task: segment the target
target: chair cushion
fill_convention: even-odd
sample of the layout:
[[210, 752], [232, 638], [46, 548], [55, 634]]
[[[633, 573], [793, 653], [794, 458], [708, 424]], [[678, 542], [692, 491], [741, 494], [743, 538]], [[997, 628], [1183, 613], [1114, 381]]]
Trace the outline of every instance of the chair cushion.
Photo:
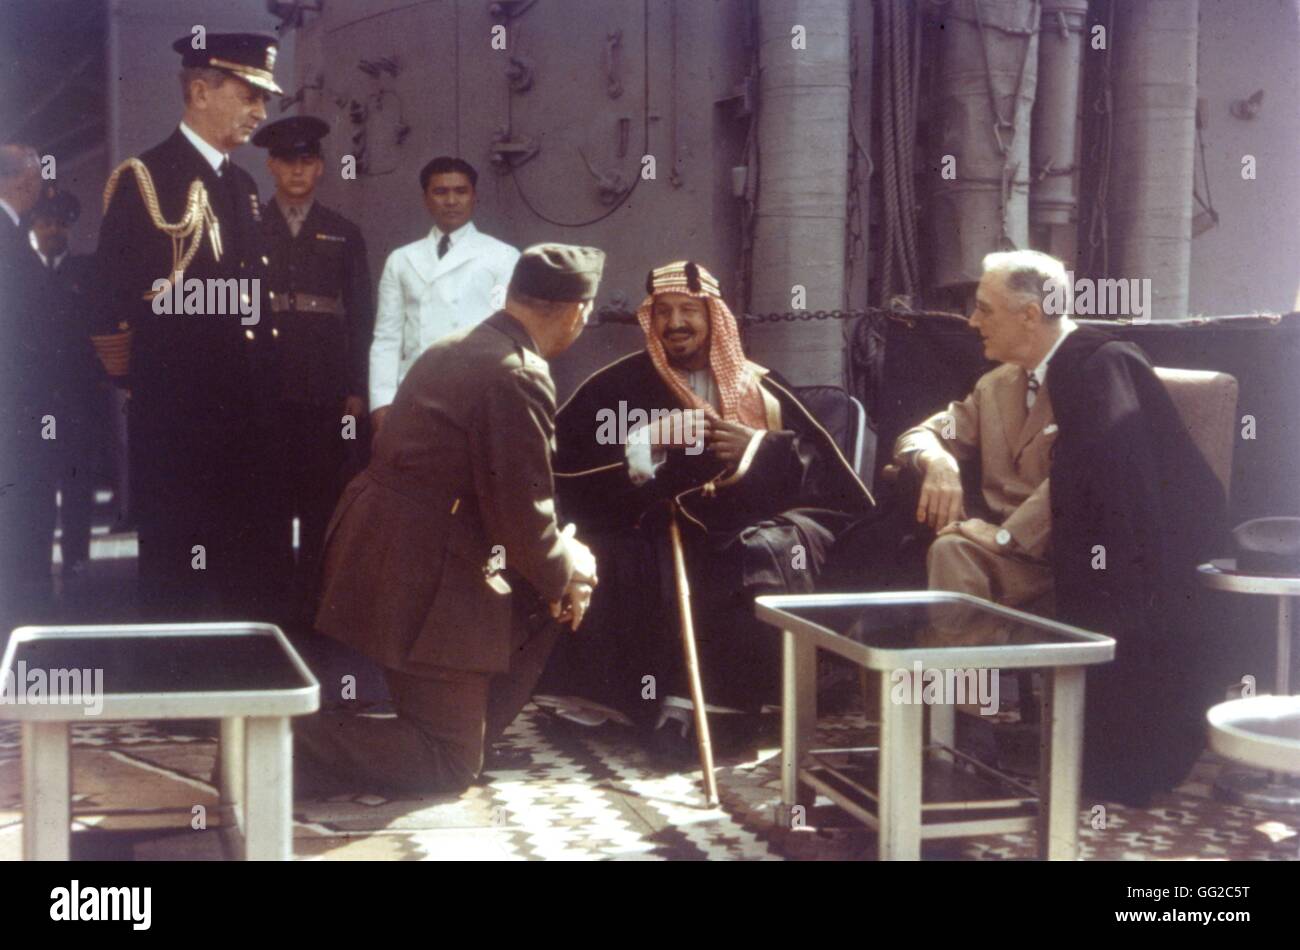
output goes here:
[[1232, 375], [1216, 372], [1156, 367], [1155, 373], [1165, 386], [1191, 438], [1228, 494], [1230, 488], [1238, 390], [1237, 380]]

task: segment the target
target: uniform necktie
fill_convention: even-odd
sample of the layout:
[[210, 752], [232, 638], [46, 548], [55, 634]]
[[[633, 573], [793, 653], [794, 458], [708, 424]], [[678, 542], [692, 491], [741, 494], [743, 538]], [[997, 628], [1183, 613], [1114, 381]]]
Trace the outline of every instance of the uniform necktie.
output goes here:
[[1028, 373], [1026, 400], [1027, 408], [1032, 408], [1036, 400], [1038, 392], [1041, 386], [1035, 372]]
[[437, 246], [437, 254], [439, 259], [442, 259], [447, 253], [450, 244], [449, 235], [444, 234], [441, 238]]
[[288, 225], [292, 235], [296, 238], [300, 233], [304, 220], [303, 209], [298, 206], [291, 206], [288, 211]]
[[218, 174], [223, 180], [227, 180], [227, 177], [230, 170], [231, 164], [230, 160], [228, 156], [224, 156], [222, 161], [219, 166], [218, 170]]

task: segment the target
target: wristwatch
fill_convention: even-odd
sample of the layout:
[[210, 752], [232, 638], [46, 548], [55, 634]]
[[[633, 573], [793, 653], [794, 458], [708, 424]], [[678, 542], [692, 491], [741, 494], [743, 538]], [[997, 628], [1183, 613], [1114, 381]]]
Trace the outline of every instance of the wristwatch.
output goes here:
[[1001, 548], [1006, 548], [1011, 544], [1012, 540], [1011, 532], [1004, 528], [1000, 528], [996, 533], [994, 539], [997, 545]]

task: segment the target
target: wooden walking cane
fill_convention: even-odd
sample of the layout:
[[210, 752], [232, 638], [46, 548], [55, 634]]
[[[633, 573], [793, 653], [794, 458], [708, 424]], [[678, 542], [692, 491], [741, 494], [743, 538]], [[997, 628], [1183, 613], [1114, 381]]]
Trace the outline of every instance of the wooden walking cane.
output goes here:
[[690, 590], [677, 514], [678, 505], [675, 501], [671, 504], [669, 526], [684, 655], [694, 713], [694, 719], [707, 804], [716, 806], [720, 801], [715, 778], [711, 740], [702, 689], [690, 601]]

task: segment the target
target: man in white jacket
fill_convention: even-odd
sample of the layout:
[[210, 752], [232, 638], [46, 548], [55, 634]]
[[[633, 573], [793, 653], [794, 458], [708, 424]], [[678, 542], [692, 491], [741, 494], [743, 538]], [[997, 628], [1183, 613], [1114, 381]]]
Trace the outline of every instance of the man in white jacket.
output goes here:
[[500, 308], [519, 252], [513, 247], [478, 231], [472, 222], [476, 196], [477, 172], [462, 159], [443, 156], [433, 159], [421, 169], [420, 180], [424, 201], [435, 224], [424, 238], [394, 250], [387, 259], [379, 286], [375, 329], [370, 352], [370, 403], [372, 424], [377, 432], [408, 369], [430, 344], [453, 333], [473, 327]]

